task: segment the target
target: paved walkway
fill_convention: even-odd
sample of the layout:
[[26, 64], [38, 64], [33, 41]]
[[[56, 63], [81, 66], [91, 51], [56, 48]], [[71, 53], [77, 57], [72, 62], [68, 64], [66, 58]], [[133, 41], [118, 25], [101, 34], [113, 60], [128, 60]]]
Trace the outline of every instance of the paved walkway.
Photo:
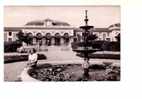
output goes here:
[[[52, 46], [48, 48], [48, 51], [40, 52], [38, 53], [42, 53], [46, 55], [47, 59], [48, 60], [40, 60], [39, 59], [38, 64], [47, 63], [47, 62], [50, 63], [58, 64], [69, 63], [82, 63], [83, 61], [83, 59], [77, 56], [76, 57], [76, 53], [72, 51], [71, 47], [69, 45], [68, 47], [62, 46], [58, 47], [60, 46]], [[4, 76], [4, 80], [7, 81], [13, 81], [17, 80], [18, 74], [19, 76], [21, 72], [25, 67], [27, 62], [25, 60], [24, 62], [20, 62], [5, 64]], [[103, 59], [90, 59], [90, 63], [92, 64], [96, 63], [97, 64], [102, 64], [104, 62], [111, 62], [115, 65], [120, 65], [120, 60]], [[10, 53], [11, 56], [13, 54], [11, 53]], [[12, 53], [14, 54], [15, 54], [17, 53]]]

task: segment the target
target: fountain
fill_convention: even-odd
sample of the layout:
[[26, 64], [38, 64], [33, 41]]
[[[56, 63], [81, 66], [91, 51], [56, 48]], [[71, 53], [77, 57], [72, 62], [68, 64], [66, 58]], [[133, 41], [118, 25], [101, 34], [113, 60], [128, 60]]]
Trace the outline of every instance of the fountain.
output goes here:
[[89, 20], [87, 14], [87, 12], [89, 11], [85, 10], [85, 17], [84, 22], [85, 20], [85, 25], [84, 26], [80, 26], [80, 30], [81, 28], [83, 30], [82, 35], [83, 42], [82, 40], [83, 46], [82, 47], [78, 47], [75, 49], [72, 50], [76, 52], [84, 55], [84, 63], [82, 65], [88, 65], [88, 66], [85, 67], [84, 70], [84, 76], [87, 76], [85, 77], [89, 76], [89, 72], [88, 74], [89, 70], [88, 70], [89, 64], [89, 54], [90, 54], [99, 50], [100, 49], [95, 49], [89, 46], [89, 39], [88, 39], [90, 35], [91, 37], [91, 33], [90, 30], [95, 27], [91, 26], [89, 26], [88, 23]]

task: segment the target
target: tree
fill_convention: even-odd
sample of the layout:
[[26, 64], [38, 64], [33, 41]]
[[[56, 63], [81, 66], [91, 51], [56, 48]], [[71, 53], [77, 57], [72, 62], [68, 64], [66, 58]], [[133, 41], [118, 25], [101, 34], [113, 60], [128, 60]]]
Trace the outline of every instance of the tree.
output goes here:
[[120, 33], [115, 37], [117, 40], [117, 42], [121, 43], [120, 42]]
[[23, 40], [24, 42], [25, 36], [24, 38], [24, 33], [20, 30], [17, 35], [18, 41], [22, 42]]
[[25, 42], [27, 44], [31, 44], [32, 38], [33, 37], [31, 37], [27, 34], [25, 34], [21, 31], [19, 31], [17, 35], [18, 41], [23, 42]]
[[117, 50], [120, 51], [120, 33], [115, 37], [117, 40]]

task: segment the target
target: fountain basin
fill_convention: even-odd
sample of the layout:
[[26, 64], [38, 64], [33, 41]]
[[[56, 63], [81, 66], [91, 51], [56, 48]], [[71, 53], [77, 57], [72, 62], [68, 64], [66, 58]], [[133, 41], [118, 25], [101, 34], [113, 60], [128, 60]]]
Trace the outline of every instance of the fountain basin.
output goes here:
[[91, 47], [83, 48], [85, 47], [80, 47], [76, 49], [73, 49], [73, 51], [80, 53], [92, 53], [98, 51], [100, 51], [100, 49], [94, 49]]

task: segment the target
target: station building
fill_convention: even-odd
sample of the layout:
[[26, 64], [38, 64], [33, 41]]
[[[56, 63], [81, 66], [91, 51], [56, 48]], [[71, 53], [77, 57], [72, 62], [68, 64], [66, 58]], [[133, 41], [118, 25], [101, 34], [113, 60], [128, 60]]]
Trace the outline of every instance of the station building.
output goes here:
[[[32, 44], [34, 45], [40, 42], [43, 45], [61, 45], [66, 43], [70, 43], [72, 42], [74, 38], [78, 38], [78, 36], [82, 36], [82, 32], [84, 32], [80, 29], [75, 27], [72, 27], [69, 23], [60, 21], [53, 20], [48, 18], [48, 19], [41, 20], [37, 20], [26, 23], [24, 26], [20, 27], [4, 27], [4, 41], [8, 42], [15, 41], [17, 40], [17, 36], [16, 36], [21, 30], [24, 34], [28, 34], [31, 38], [32, 36]], [[115, 24], [108, 26], [110, 27], [104, 28], [93, 28], [91, 31], [92, 33], [97, 35], [98, 36], [97, 40], [103, 40], [112, 41], [116, 41], [116, 38], [115, 38], [119, 33], [120, 35], [120, 23]], [[39, 38], [41, 39], [36, 39]]]

